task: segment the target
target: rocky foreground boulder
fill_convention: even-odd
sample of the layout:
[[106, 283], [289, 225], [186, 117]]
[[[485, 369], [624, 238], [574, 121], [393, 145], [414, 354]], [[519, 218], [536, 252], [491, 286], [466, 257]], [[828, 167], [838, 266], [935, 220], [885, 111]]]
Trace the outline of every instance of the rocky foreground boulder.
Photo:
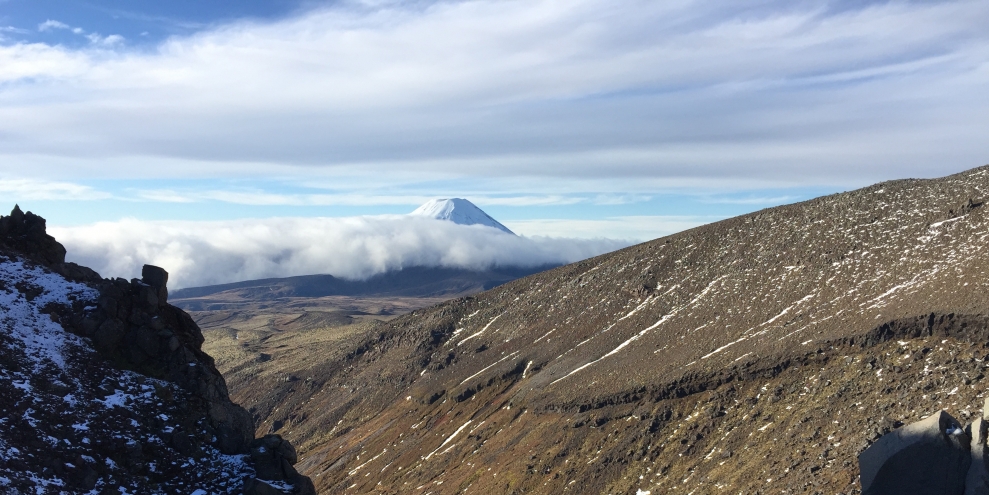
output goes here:
[[0, 219], [0, 493], [175, 493], [316, 494], [312, 482], [293, 468], [297, 456], [291, 444], [274, 435], [255, 440], [251, 414], [229, 400], [227, 387], [212, 358], [202, 351], [202, 331], [185, 312], [167, 303], [167, 271], [147, 264], [140, 279], [102, 279], [92, 270], [64, 261], [65, 249], [45, 231], [45, 219], [15, 207], [11, 214]]
[[915, 495], [989, 495], [989, 461], [986, 457], [989, 398], [986, 399], [982, 415], [963, 428], [958, 420], [943, 410], [915, 423], [904, 426], [884, 435], [859, 455], [862, 491], [864, 495], [898, 495], [908, 493]]

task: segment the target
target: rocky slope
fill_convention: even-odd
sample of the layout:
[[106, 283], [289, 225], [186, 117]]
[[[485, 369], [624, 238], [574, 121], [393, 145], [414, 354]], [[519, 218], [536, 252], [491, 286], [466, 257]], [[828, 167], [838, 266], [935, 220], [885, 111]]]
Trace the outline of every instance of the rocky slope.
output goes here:
[[167, 303], [167, 272], [147, 265], [142, 280], [103, 280], [91, 270], [64, 261], [65, 249], [46, 233], [44, 219], [16, 207], [10, 216], [0, 218], [0, 425], [0, 485], [5, 493], [249, 493], [314, 493], [311, 482], [290, 467], [296, 460], [294, 448], [276, 436], [254, 440], [252, 417], [229, 400], [225, 383], [209, 356], [201, 352], [202, 333], [188, 315]]
[[989, 191], [989, 167], [940, 179], [895, 181], [731, 219], [518, 280], [487, 292], [411, 313], [332, 353], [326, 361], [299, 367], [278, 404], [250, 405], [264, 432], [275, 428], [300, 445], [300, 467], [323, 491], [337, 493], [706, 493], [857, 493], [856, 455], [882, 433], [944, 407], [961, 417], [981, 404], [984, 388], [988, 314], [989, 220], [983, 201]]

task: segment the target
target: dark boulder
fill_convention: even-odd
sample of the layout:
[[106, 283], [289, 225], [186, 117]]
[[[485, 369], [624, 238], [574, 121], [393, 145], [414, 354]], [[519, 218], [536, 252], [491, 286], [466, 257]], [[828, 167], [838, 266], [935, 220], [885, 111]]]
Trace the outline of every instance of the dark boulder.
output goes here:
[[142, 269], [142, 281], [153, 289], [159, 303], [163, 304], [167, 302], [168, 293], [166, 285], [168, 278], [168, 272], [161, 268], [156, 266], [145, 264]]
[[266, 495], [270, 493], [285, 493], [280, 491], [272, 491], [272, 485], [268, 482], [287, 482], [293, 486], [291, 493], [298, 495], [315, 495], [315, 488], [312, 481], [298, 473], [294, 467], [298, 459], [295, 448], [278, 434], [270, 434], [251, 442], [250, 451], [252, 462], [255, 468], [257, 478], [246, 482], [244, 488], [245, 495]]
[[982, 415], [962, 430], [957, 420], [944, 411], [940, 412], [918, 422], [900, 428], [883, 436], [859, 455], [862, 491], [863, 495], [889, 495], [906, 493], [922, 495], [927, 494], [989, 495], [989, 452], [987, 448], [987, 438], [989, 434], [989, 398], [986, 398]]
[[47, 264], [64, 264], [66, 249], [51, 236], [46, 233], [46, 223], [45, 219], [31, 212], [23, 213], [17, 204], [15, 205], [9, 216], [0, 217], [0, 238], [5, 246]]
[[16, 204], [9, 216], [0, 216], [0, 246], [6, 251], [13, 252], [33, 261], [46, 266], [55, 272], [71, 280], [83, 282], [98, 282], [102, 279], [94, 270], [72, 263], [65, 263], [66, 249], [46, 232], [46, 220], [31, 212], [23, 212]]

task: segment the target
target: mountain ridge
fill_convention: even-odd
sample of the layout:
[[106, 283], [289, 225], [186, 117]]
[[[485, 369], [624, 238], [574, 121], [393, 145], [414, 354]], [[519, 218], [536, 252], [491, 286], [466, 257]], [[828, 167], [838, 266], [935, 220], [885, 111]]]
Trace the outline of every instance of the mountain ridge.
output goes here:
[[268, 307], [293, 301], [297, 304], [307, 300], [315, 303], [319, 298], [342, 296], [350, 298], [403, 299], [422, 299], [424, 305], [440, 298], [446, 299], [468, 295], [488, 290], [518, 278], [552, 268], [557, 265], [548, 265], [529, 268], [515, 267], [492, 268], [487, 270], [473, 270], [433, 267], [411, 267], [376, 275], [366, 280], [352, 281], [328, 275], [310, 275], [291, 277], [253, 280], [220, 285], [179, 289], [173, 292], [172, 304], [188, 311], [211, 311], [247, 308], [262, 305]]
[[[972, 335], [982, 335], [989, 306], [989, 256], [982, 248], [989, 237], [989, 218], [982, 203], [989, 189], [989, 169], [983, 167], [940, 179], [892, 181], [722, 221], [517, 280], [482, 294], [415, 311], [366, 336], [340, 358], [300, 372], [310, 402], [304, 420], [292, 395], [258, 410], [262, 430], [277, 420], [291, 438], [302, 438], [303, 468], [324, 489], [398, 493], [426, 485], [435, 493], [458, 493], [465, 489], [511, 493], [584, 491], [677, 493], [725, 486], [735, 491], [854, 492], [858, 478], [854, 456], [878, 434], [930, 408], [975, 403], [986, 355]], [[767, 448], [774, 438], [797, 442], [787, 459]], [[875, 337], [907, 324], [902, 341]], [[940, 322], [953, 322], [968, 331], [940, 331]], [[745, 462], [738, 452], [764, 456], [762, 462]], [[862, 400], [877, 404], [877, 417], [869, 417]], [[922, 386], [930, 405], [908, 393]], [[965, 383], [952, 383], [951, 373], [967, 377]]]

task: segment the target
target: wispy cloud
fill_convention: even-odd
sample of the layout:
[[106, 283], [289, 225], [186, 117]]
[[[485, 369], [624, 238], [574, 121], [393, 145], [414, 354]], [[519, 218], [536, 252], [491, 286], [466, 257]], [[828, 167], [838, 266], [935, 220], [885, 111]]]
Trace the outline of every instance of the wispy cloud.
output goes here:
[[[133, 198], [154, 201], [177, 203], [189, 203], [207, 201], [217, 201], [235, 204], [261, 206], [378, 206], [419, 205], [443, 195], [384, 194], [377, 192], [362, 193], [349, 191], [340, 193], [315, 194], [298, 192], [277, 193], [259, 189], [246, 190], [241, 188], [231, 188], [196, 191], [186, 191], [169, 189], [136, 190]], [[544, 195], [520, 195], [508, 196], [466, 195], [461, 192], [446, 195], [452, 197], [468, 196], [471, 201], [481, 206], [540, 206], [569, 205], [592, 202], [585, 196]], [[600, 196], [593, 199], [596, 204], [623, 204], [621, 198], [602, 200]]]
[[378, 273], [410, 266], [437, 266], [480, 269], [495, 266], [536, 266], [552, 263], [567, 263], [624, 247], [628, 243], [614, 240], [511, 236], [489, 227], [460, 225], [421, 217], [383, 216], [336, 218], [283, 218], [213, 222], [153, 222], [130, 219], [75, 227], [53, 227], [48, 229], [68, 250], [67, 259], [92, 267], [105, 277], [135, 277], [145, 262], [161, 266], [170, 272], [170, 286], [177, 288], [252, 279], [321, 273], [360, 280]]
[[31, 200], [96, 200], [109, 199], [113, 196], [109, 193], [97, 190], [92, 187], [69, 182], [36, 180], [37, 179], [0, 179], [0, 194], [4, 194], [8, 200], [18, 201]]
[[640, 215], [636, 216], [625, 216], [602, 219], [541, 219], [508, 221], [504, 224], [517, 233], [528, 235], [563, 236], [576, 238], [595, 239], [605, 238], [625, 240], [629, 243], [646, 241], [669, 235], [702, 225], [723, 219], [719, 216], [679, 215]]
[[126, 40], [123, 36], [114, 34], [113, 35], [103, 36], [98, 33], [90, 33], [85, 36], [91, 43], [110, 47], [121, 44]]
[[69, 30], [79, 34], [83, 33], [83, 30], [80, 28], [74, 28], [62, 22], [55, 20], [50, 19], [43, 22], [38, 25], [38, 32], [45, 32], [50, 31], [55, 29], [64, 30]]
[[719, 204], [750, 205], [777, 205], [789, 203], [800, 199], [800, 196], [786, 195], [779, 196], [770, 196], [748, 197], [744, 196], [738, 197], [705, 197], [700, 199], [701, 202]]
[[598, 194], [593, 198], [592, 202], [597, 205], [620, 205], [645, 202], [650, 200], [653, 197], [644, 195], [624, 194]]
[[0, 33], [26, 34], [31, 33], [28, 30], [11, 26], [0, 26]]
[[84, 37], [89, 40], [92, 45], [106, 47], [112, 47], [123, 43], [125, 40], [123, 36], [115, 34], [104, 36], [95, 32], [86, 32], [82, 27], [74, 27], [57, 20], [48, 19], [38, 25], [38, 32], [49, 32], [55, 30], [65, 30]]

